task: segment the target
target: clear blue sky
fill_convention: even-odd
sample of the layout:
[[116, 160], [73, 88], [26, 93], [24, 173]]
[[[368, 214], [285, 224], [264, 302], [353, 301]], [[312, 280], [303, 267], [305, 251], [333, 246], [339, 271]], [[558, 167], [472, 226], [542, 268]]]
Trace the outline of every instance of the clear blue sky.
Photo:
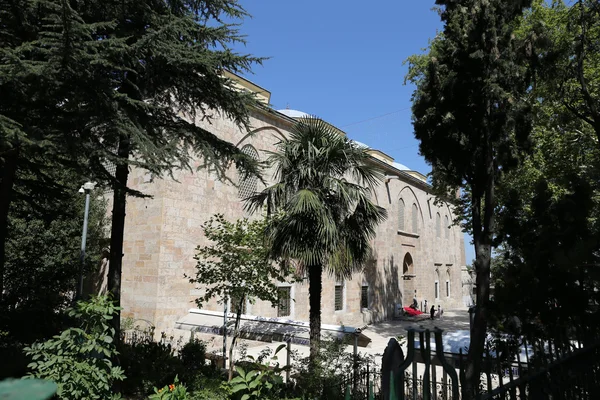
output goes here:
[[[418, 152], [418, 141], [414, 139], [410, 109], [413, 86], [403, 84], [407, 66], [402, 63], [408, 56], [420, 52], [441, 27], [438, 15], [433, 9], [434, 0], [416, 0], [412, 1], [384, 0], [370, 3], [353, 0], [306, 0], [302, 1], [280, 0], [239, 0], [253, 18], [244, 21], [240, 31], [247, 36], [247, 47], [237, 49], [258, 56], [272, 57], [261, 66], [255, 66], [253, 75], [247, 77], [272, 93], [271, 102], [275, 109], [290, 108], [316, 115], [344, 130], [351, 138], [383, 151], [410, 168], [425, 174], [430, 173], [430, 168]], [[470, 238], [466, 237], [467, 264], [473, 259], [473, 253]]]

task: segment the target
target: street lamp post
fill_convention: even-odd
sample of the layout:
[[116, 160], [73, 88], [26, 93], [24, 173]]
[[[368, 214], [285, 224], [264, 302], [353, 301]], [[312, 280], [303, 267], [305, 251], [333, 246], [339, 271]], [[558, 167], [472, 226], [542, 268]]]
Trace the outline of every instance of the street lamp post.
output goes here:
[[79, 189], [79, 193], [85, 193], [85, 206], [83, 227], [82, 236], [81, 248], [80, 255], [80, 261], [78, 283], [76, 293], [76, 299], [81, 299], [83, 295], [83, 282], [84, 270], [85, 256], [87, 235], [88, 219], [89, 211], [90, 193], [94, 188], [96, 184], [95, 182], [87, 182]]

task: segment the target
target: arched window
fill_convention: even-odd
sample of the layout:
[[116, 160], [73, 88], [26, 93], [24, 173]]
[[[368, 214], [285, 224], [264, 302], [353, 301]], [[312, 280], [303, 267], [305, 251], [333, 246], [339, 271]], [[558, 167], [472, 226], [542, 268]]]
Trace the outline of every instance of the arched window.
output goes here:
[[445, 219], [445, 238], [447, 239], [449, 238], [450, 228], [449, 218], [446, 214]]
[[405, 231], [405, 204], [402, 198], [399, 201], [399, 209], [398, 216], [399, 220], [398, 225], [398, 229], [402, 231]]
[[[245, 199], [256, 193], [257, 188], [257, 177], [253, 176], [246, 176], [241, 172], [239, 172], [239, 178], [238, 195], [241, 199]], [[257, 151], [253, 146], [248, 144], [242, 147], [241, 151], [245, 154], [257, 160], [260, 158]]]
[[450, 297], [450, 273], [449, 269], [446, 273], [446, 280], [445, 284], [446, 292], [446, 297]]
[[418, 233], [418, 208], [416, 204], [414, 203], [413, 202], [412, 209], [412, 229], [413, 233]]
[[436, 233], [436, 237], [439, 238], [441, 237], [441, 218], [439, 213], [437, 213], [436, 216], [436, 227], [435, 225]]
[[439, 300], [440, 296], [440, 281], [439, 283], [440, 278], [439, 271], [436, 270], [435, 279], [435, 299], [438, 300]]

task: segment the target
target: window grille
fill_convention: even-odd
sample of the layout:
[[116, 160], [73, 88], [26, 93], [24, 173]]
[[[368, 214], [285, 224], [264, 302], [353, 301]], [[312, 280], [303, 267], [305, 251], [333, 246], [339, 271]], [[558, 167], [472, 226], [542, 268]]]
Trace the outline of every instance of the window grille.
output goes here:
[[[251, 196], [256, 193], [258, 180], [256, 176], [246, 176], [239, 170], [239, 178], [238, 195], [241, 199], [245, 199]], [[259, 157], [257, 150], [251, 145], [246, 145], [240, 150], [245, 154], [251, 157], [258, 161]]]
[[368, 297], [368, 286], [362, 286], [361, 291], [361, 308], [363, 309], [367, 309], [369, 308]]
[[[240, 303], [240, 299], [236, 297], [232, 297], [231, 299], [230, 308], [232, 313], [237, 314]], [[242, 309], [241, 314], [247, 314], [247, 308], [246, 301], [244, 301], [242, 305]]]
[[291, 312], [291, 287], [280, 287], [278, 289], [279, 299], [279, 303], [277, 312], [277, 316], [280, 317], [290, 316]]
[[335, 288], [334, 299], [335, 307], [335, 311], [338, 311], [343, 309], [343, 284], [336, 284]]

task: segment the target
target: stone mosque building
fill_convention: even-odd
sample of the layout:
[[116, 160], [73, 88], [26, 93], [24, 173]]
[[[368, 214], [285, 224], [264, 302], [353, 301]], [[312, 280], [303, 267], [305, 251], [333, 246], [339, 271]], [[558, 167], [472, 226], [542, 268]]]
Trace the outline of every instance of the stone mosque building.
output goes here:
[[[322, 324], [361, 327], [369, 323], [393, 318], [399, 307], [411, 304], [415, 293], [419, 302], [424, 301], [447, 308], [463, 306], [461, 269], [465, 264], [464, 238], [460, 228], [451, 224], [454, 216], [448, 203], [438, 204], [424, 175], [397, 162], [382, 149], [368, 148], [372, 162], [385, 170], [385, 180], [376, 189], [374, 200], [388, 211], [388, 219], [379, 225], [373, 245], [374, 256], [361, 273], [356, 273], [350, 280], [340, 281], [324, 274], [322, 298]], [[215, 213], [223, 213], [228, 220], [246, 217], [241, 199], [263, 187], [259, 180], [252, 178], [241, 181], [233, 167], [228, 174], [237, 185], [219, 180], [208, 170], [174, 172], [176, 179], [153, 179], [142, 170], [132, 170], [129, 180], [131, 187], [152, 196], [148, 198], [130, 198], [127, 205], [122, 280], [122, 316], [151, 322], [158, 332], [176, 332], [175, 328], [186, 328], [186, 318], [193, 314], [223, 319], [223, 306], [216, 299], [202, 310], [196, 310], [194, 301], [202, 290], [191, 285], [184, 275], [194, 275], [196, 247], [207, 244], [201, 226]], [[242, 132], [232, 121], [217, 117], [205, 127], [257, 159], [264, 160], [267, 156], [264, 152], [275, 150], [275, 144], [287, 135], [297, 118], [307, 114], [293, 110], [275, 110], [269, 107], [270, 92], [240, 77], [234, 77], [241, 88], [255, 92], [264, 105], [251, 111], [252, 132]], [[246, 305], [245, 314], [278, 320], [308, 321], [308, 282], [280, 285], [281, 305], [276, 308], [262, 301]]]

